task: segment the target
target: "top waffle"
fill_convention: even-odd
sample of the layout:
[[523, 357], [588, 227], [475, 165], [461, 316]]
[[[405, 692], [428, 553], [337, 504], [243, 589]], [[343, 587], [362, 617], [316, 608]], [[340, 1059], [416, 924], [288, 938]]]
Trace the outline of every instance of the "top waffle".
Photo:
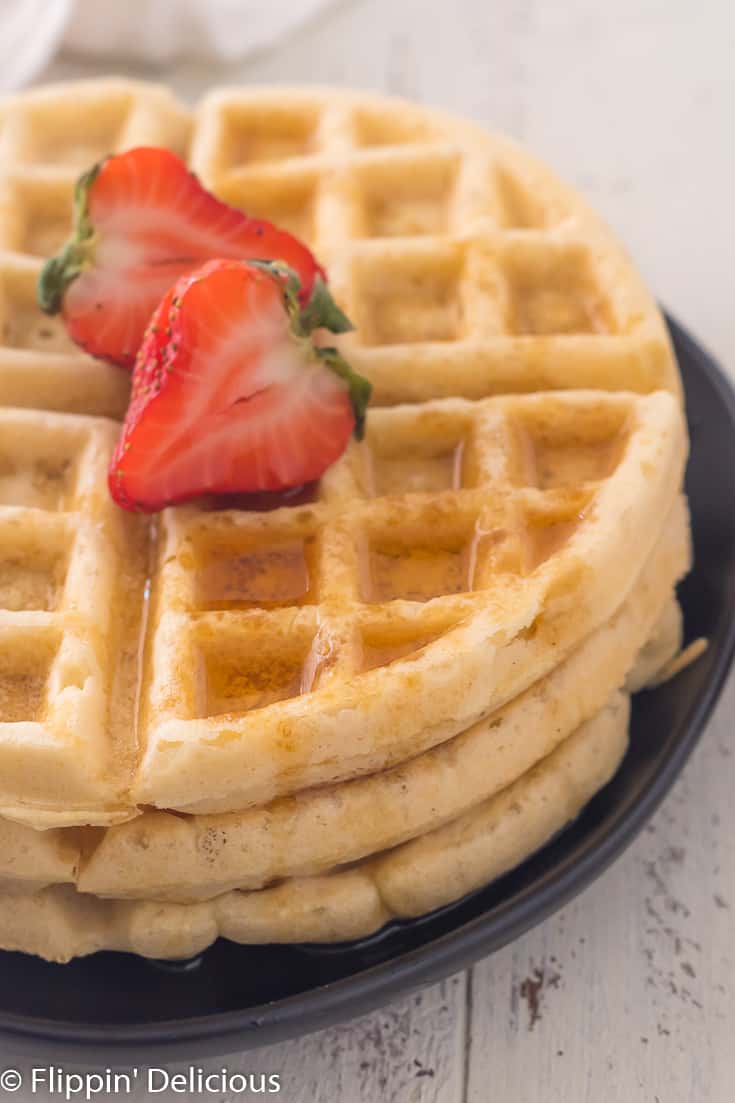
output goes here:
[[[686, 437], [678, 402], [664, 391], [646, 397], [577, 391], [470, 401], [457, 399], [372, 411], [365, 444], [352, 446], [322, 480], [317, 501], [261, 513], [208, 510], [200, 505], [167, 510], [157, 526], [158, 552], [150, 564], [139, 517], [123, 514], [108, 500], [104, 475], [111, 423], [82, 416], [0, 410], [2, 525], [1, 615], [0, 810], [8, 817], [33, 824], [105, 822], [131, 815], [138, 803], [196, 811], [237, 810], [304, 787], [376, 770], [440, 743], [511, 698], [546, 673], [619, 606], [634, 583], [679, 492]], [[144, 612], [150, 576], [153, 590], [147, 618]]]
[[[299, 789], [380, 769], [447, 740], [542, 677], [621, 605], [640, 574], [678, 494], [686, 448], [675, 365], [659, 313], [617, 243], [575, 195], [510, 143], [443, 116], [403, 104], [339, 92], [282, 90], [220, 93], [206, 99], [193, 119], [156, 87], [112, 81], [42, 90], [7, 101], [0, 109], [0, 341], [0, 664], [0, 813], [33, 826], [111, 822], [133, 816], [141, 805], [200, 812], [239, 810]], [[116, 433], [112, 421], [126, 403], [127, 376], [77, 352], [59, 326], [36, 311], [33, 294], [42, 256], [56, 249], [67, 232], [73, 182], [79, 171], [107, 151], [147, 143], [189, 150], [191, 164], [221, 197], [300, 233], [328, 266], [335, 293], [358, 327], [343, 340], [350, 359], [376, 386], [366, 443], [352, 446], [322, 481], [315, 500], [260, 514], [195, 505], [168, 511], [152, 524], [120, 513], [107, 498], [103, 471]]]

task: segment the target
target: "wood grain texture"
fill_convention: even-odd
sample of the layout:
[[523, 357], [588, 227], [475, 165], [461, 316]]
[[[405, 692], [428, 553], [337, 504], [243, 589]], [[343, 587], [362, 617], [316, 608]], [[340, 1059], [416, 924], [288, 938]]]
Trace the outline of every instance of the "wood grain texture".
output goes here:
[[[288, 1103], [466, 1103], [619, 1103], [730, 1103], [732, 1092], [731, 1024], [735, 1015], [735, 957], [731, 936], [735, 906], [735, 756], [731, 730], [735, 685], [732, 681], [708, 730], [679, 783], [645, 833], [607, 874], [565, 910], [471, 971], [356, 1022], [204, 1067], [280, 1074]], [[623, 0], [612, 6], [515, 0], [490, 6], [485, 0], [342, 0], [272, 51], [217, 73], [197, 63], [181, 63], [165, 73], [121, 65], [121, 69], [167, 81], [191, 100], [212, 83], [319, 82], [387, 90], [468, 115], [523, 140], [584, 192], [620, 233], [658, 295], [726, 362], [735, 368], [735, 328], [732, 324], [732, 273], [735, 268], [732, 197], [735, 193], [735, 66], [735, 7], [722, 0], [696, 6], [685, 0]], [[55, 62], [42, 80], [97, 74], [96, 67], [68, 58]], [[155, 1098], [171, 1103], [183, 1096], [163, 1092]]]

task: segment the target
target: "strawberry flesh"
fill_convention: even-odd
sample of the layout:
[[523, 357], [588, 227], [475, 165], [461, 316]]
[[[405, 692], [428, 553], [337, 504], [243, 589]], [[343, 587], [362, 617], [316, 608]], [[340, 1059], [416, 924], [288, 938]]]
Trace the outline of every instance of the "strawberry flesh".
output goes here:
[[360, 433], [370, 389], [332, 349], [315, 346], [311, 333], [327, 324], [342, 330], [348, 325], [319, 280], [306, 307], [299, 305], [299, 280], [284, 267], [215, 259], [177, 282], [165, 295], [151, 319], [135, 365], [131, 402], [110, 470], [109, 485], [113, 497], [123, 508], [151, 511], [204, 494], [247, 494], [277, 491], [315, 481], [342, 454], [353, 431]]
[[132, 366], [152, 312], [166, 291], [179, 277], [212, 258], [265, 258], [283, 261], [298, 274], [306, 301], [317, 277], [325, 275], [308, 248], [290, 234], [263, 220], [252, 218], [211, 196], [176, 154], [157, 147], [139, 147], [107, 159], [80, 178], [75, 195], [76, 227], [72, 241], [46, 264], [39, 283], [39, 304], [48, 313], [61, 312], [70, 337], [93, 356], [128, 367]]

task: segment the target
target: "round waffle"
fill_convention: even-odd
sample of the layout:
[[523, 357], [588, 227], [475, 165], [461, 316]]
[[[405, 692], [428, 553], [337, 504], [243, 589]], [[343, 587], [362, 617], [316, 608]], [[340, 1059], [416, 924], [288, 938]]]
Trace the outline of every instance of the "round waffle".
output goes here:
[[[151, 562], [140, 518], [123, 515], [106, 495], [105, 461], [115, 433], [109, 423], [80, 416], [0, 409], [0, 458], [6, 465], [4, 509], [9, 605], [0, 620], [4, 649], [0, 731], [0, 812], [36, 827], [111, 822], [133, 816], [139, 804], [196, 812], [238, 811], [290, 792], [383, 769], [449, 739], [533, 684], [619, 608], [638, 576], [677, 497], [686, 448], [681, 410], [672, 396], [566, 392], [478, 401], [450, 400], [374, 412], [364, 447], [352, 447], [323, 480], [318, 502], [259, 514], [189, 507], [168, 511], [156, 525], [160, 552]], [[443, 444], [441, 428], [464, 448], [462, 487], [370, 495], [358, 481], [367, 457], [380, 456], [381, 435], [395, 443], [408, 422], [412, 442]], [[400, 468], [410, 452], [388, 462]], [[37, 547], [37, 560], [18, 549]]]

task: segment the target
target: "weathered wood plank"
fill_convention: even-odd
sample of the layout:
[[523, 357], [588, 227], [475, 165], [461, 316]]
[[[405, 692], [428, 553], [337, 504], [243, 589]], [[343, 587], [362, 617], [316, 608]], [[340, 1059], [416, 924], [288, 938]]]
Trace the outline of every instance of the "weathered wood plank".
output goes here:
[[456, 1058], [462, 1050], [465, 1036], [466, 976], [461, 974], [412, 996], [391, 1004], [381, 1011], [294, 1042], [266, 1048], [255, 1055], [237, 1058], [237, 1067], [262, 1070], [281, 1070], [285, 1097], [294, 1103], [343, 1100], [356, 1103], [373, 1103], [376, 1099], [389, 1103], [462, 1103], [464, 1067]]

